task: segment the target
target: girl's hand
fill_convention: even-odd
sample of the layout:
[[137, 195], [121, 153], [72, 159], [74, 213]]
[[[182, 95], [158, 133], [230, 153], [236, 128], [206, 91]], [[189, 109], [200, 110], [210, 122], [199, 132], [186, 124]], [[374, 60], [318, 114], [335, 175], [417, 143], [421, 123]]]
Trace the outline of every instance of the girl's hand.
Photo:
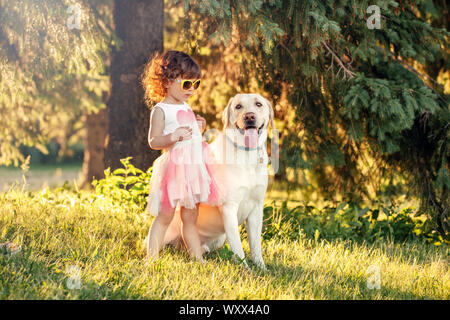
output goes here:
[[196, 120], [197, 122], [201, 133], [203, 133], [206, 128], [206, 120], [202, 117], [200, 115], [196, 115]]
[[172, 142], [176, 142], [184, 140], [188, 140], [192, 138], [192, 130], [190, 127], [186, 126], [182, 126], [182, 127], [177, 128], [171, 135], [170, 137]]

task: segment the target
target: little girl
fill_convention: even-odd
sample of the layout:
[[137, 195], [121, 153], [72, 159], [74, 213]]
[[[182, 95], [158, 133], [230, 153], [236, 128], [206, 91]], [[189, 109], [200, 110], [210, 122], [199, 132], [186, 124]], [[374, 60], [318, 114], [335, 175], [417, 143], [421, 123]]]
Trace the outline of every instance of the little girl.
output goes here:
[[142, 77], [145, 93], [146, 102], [150, 105], [152, 101], [161, 101], [153, 107], [150, 120], [149, 144], [152, 149], [158, 150], [163, 149], [163, 154], [155, 160], [150, 185], [150, 191], [148, 201], [148, 209], [152, 215], [156, 216], [149, 230], [147, 249], [147, 258], [156, 260], [162, 245], [166, 231], [174, 215], [175, 208], [179, 205], [181, 210], [182, 228], [182, 236], [185, 244], [191, 256], [202, 262], [202, 250], [196, 224], [198, 213], [198, 203], [202, 202], [217, 205], [219, 200], [219, 191], [203, 153], [202, 134], [206, 126], [206, 120], [199, 116], [195, 116], [189, 105], [185, 102], [200, 85], [201, 71], [197, 63], [186, 53], [171, 50], [156, 56], [146, 66]]

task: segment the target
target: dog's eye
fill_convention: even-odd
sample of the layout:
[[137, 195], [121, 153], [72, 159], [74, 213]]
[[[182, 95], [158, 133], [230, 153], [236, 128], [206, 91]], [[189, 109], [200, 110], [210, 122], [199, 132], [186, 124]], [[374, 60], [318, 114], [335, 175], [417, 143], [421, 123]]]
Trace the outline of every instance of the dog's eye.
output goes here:
[[240, 109], [243, 107], [239, 104], [235, 106], [235, 109]]
[[262, 104], [259, 102], [257, 102], [255, 103], [257, 107], [262, 107]]

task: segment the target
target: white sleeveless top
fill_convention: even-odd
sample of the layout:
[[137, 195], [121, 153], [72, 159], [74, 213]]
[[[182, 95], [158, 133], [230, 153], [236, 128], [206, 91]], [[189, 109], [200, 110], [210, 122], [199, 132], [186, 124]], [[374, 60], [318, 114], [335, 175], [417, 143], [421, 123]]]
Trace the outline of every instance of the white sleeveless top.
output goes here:
[[159, 107], [164, 113], [164, 125], [163, 134], [166, 135], [174, 132], [178, 128], [182, 126], [189, 126], [192, 130], [192, 139], [189, 140], [179, 141], [174, 145], [178, 146], [193, 143], [198, 147], [199, 142], [201, 148], [202, 136], [194, 114], [190, 106], [185, 102], [182, 104], [168, 104], [160, 102], [153, 107]]
[[180, 206], [191, 209], [194, 209], [199, 202], [208, 203], [212, 205], [217, 205], [222, 202], [221, 195], [222, 193], [216, 183], [207, 162], [205, 161], [207, 153], [207, 147], [203, 148], [202, 138], [194, 113], [186, 102], [180, 105], [159, 103], [154, 106], [161, 109], [165, 114], [163, 134], [169, 134], [173, 132], [181, 126], [188, 126], [192, 128], [192, 138], [188, 140], [179, 141], [173, 144], [165, 150], [153, 163], [153, 172], [150, 181], [150, 189], [147, 210], [154, 216], [158, 215], [163, 208], [164, 210]]

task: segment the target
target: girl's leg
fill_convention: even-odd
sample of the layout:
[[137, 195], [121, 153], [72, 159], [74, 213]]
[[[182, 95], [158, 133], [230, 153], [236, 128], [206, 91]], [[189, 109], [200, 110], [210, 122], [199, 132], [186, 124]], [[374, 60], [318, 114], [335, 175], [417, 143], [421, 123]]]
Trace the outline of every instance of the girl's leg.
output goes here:
[[187, 209], [181, 206], [182, 233], [182, 236], [186, 246], [191, 256], [198, 260], [198, 261], [203, 262], [202, 254], [203, 252], [201, 245], [200, 239], [196, 225], [198, 214], [198, 207], [195, 209]]
[[149, 261], [151, 257], [151, 259], [156, 260], [158, 257], [159, 252], [163, 244], [165, 234], [168, 227], [174, 216], [174, 211], [171, 212], [162, 212], [158, 214], [155, 218], [149, 230], [147, 248], [147, 258]]

